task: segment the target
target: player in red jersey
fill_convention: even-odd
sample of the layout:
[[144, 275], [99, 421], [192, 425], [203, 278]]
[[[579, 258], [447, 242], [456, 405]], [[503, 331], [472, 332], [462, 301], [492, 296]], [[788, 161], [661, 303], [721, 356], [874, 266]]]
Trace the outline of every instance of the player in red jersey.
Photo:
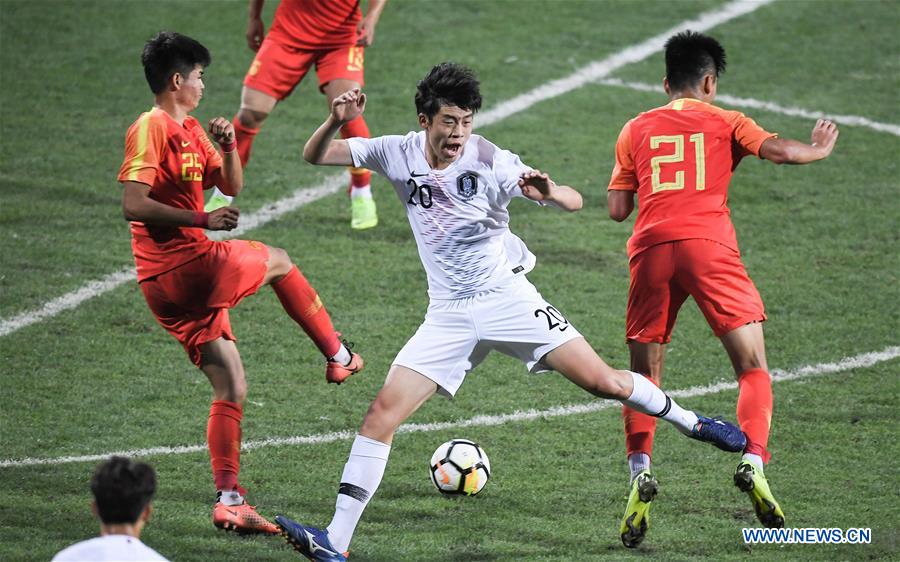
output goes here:
[[[737, 415], [748, 442], [734, 477], [736, 485], [749, 494], [758, 517], [766, 527], [783, 527], [785, 516], [769, 490], [762, 468], [770, 456], [767, 450], [773, 400], [765, 353], [762, 323], [766, 318], [761, 298], [742, 264], [727, 202], [727, 191], [733, 171], [744, 156], [753, 155], [778, 164], [805, 164], [828, 157], [839, 135], [835, 124], [821, 119], [812, 130], [811, 144], [780, 138], [766, 131], [745, 115], [713, 106], [719, 74], [725, 70], [725, 51], [715, 39], [689, 31], [672, 36], [666, 43], [666, 77], [663, 85], [672, 102], [637, 116], [623, 127], [616, 146], [616, 163], [608, 189], [609, 217], [623, 222], [633, 210], [637, 194], [639, 211], [628, 247], [631, 277], [627, 309], [627, 339], [631, 356], [631, 368], [660, 385], [666, 348], [681, 304], [692, 295], [731, 359], [739, 384]], [[623, 411], [632, 488], [620, 531], [625, 546], [636, 547], [646, 534], [650, 502], [656, 494], [657, 483], [649, 470], [656, 419], [625, 407]]]
[[[265, 0], [250, 0], [247, 38], [250, 49], [258, 53], [247, 72], [241, 97], [241, 106], [233, 120], [240, 159], [245, 167], [249, 160], [253, 141], [262, 124], [278, 102], [286, 99], [315, 64], [320, 90], [327, 98], [329, 107], [336, 96], [364, 84], [364, 49], [372, 44], [376, 27], [386, 0], [369, 0], [367, 14], [362, 18], [359, 0], [283, 0], [278, 7], [269, 33], [265, 35], [261, 12]], [[371, 173], [366, 169], [350, 167], [351, 227], [355, 229], [367, 229], [377, 225], [377, 210], [371, 194]], [[361, 116], [341, 127], [342, 138], [371, 136], [365, 120]], [[216, 189], [207, 206], [207, 211], [230, 203], [231, 199]]]
[[141, 115], [127, 131], [125, 157], [117, 179], [123, 183], [123, 213], [131, 223], [133, 250], [140, 287], [157, 321], [183, 345], [193, 363], [201, 369], [212, 385], [214, 396], [206, 429], [214, 479], [218, 491], [212, 522], [218, 527], [243, 533], [276, 533], [278, 529], [244, 501], [245, 490], [238, 485], [242, 408], [247, 390], [245, 374], [229, 321], [229, 310], [264, 285], [271, 285], [287, 313], [302, 327], [326, 358], [327, 382], [340, 383], [363, 368], [363, 360], [342, 344], [319, 297], [284, 250], [245, 240], [210, 241], [203, 230], [232, 230], [238, 225], [239, 209], [227, 206], [206, 214], [203, 210], [203, 190], [215, 186], [234, 196], [242, 190], [242, 167], [236, 153], [233, 125], [221, 116], [210, 121], [208, 130], [222, 149], [222, 154], [214, 147], [197, 120], [188, 114], [198, 105], [204, 89], [202, 74], [211, 61], [209, 51], [194, 39], [175, 33], [161, 32], [143, 49], [142, 60], [146, 78], [155, 96], [155, 107]]

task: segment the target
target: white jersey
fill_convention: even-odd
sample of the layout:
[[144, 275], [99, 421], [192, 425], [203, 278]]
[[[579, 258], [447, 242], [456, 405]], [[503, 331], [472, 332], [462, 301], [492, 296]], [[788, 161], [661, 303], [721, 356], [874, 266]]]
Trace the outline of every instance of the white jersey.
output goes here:
[[372, 170], [387, 178], [404, 204], [428, 279], [428, 293], [431, 299], [454, 299], [465, 298], [505, 283], [532, 270], [535, 264], [535, 257], [520, 239], [509, 230], [508, 204], [513, 197], [522, 195], [517, 183], [522, 173], [531, 170], [514, 153], [499, 148], [479, 135], [472, 134], [458, 159], [444, 170], [431, 169], [425, 157], [425, 131], [372, 138], [348, 138], [354, 165]]
[[130, 561], [166, 561], [167, 559], [145, 545], [137, 538], [126, 535], [106, 535], [77, 543], [61, 551], [50, 562], [73, 562]]

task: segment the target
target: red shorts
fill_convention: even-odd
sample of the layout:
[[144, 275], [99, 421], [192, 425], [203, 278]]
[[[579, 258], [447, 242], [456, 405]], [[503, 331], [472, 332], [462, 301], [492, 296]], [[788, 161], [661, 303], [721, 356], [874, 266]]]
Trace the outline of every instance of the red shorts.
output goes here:
[[174, 269], [143, 281], [140, 286], [150, 308], [159, 323], [183, 345], [193, 363], [200, 367], [201, 361], [200, 346], [221, 337], [234, 341], [227, 310], [234, 307], [244, 298], [255, 293], [264, 281], [269, 255], [268, 247], [260, 242], [240, 240], [231, 240], [222, 242], [214, 242], [211, 250], [197, 258]]
[[704, 239], [689, 239], [656, 244], [634, 256], [630, 263], [631, 278], [626, 317], [626, 339], [644, 343], [668, 343], [680, 308], [688, 296], [692, 296], [717, 337], [748, 323], [766, 319], [763, 303], [755, 286], [749, 277], [737, 252], [717, 242]]
[[350, 46], [324, 50], [304, 50], [296, 49], [266, 38], [262, 44], [244, 79], [244, 85], [263, 92], [279, 100], [287, 98], [315, 63], [320, 92], [328, 82], [338, 79], [352, 80], [363, 86], [364, 47]]

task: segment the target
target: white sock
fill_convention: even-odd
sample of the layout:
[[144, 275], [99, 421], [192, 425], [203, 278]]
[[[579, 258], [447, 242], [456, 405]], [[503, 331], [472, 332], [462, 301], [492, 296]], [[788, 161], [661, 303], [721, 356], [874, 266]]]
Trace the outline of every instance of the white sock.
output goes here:
[[747, 461], [753, 464], [757, 468], [761, 471], [763, 471], [763, 462], [761, 456], [755, 454], [745, 453], [741, 456], [743, 461]]
[[215, 188], [213, 193], [210, 198], [217, 197], [221, 197], [228, 201], [229, 204], [233, 201], [233, 197], [231, 196], [226, 195], [223, 193], [217, 188]]
[[370, 198], [372, 197], [371, 188], [369, 184], [361, 187], [352, 186], [351, 190], [351, 198], [363, 197]]
[[692, 411], [683, 409], [679, 405], [644, 376], [637, 373], [631, 372], [633, 380], [633, 391], [630, 397], [622, 401], [626, 405], [640, 412], [664, 419], [675, 425], [684, 435], [689, 435], [698, 421], [697, 415]]
[[233, 506], [240, 505], [244, 503], [244, 497], [236, 490], [218, 490], [219, 497], [219, 501], [223, 504], [227, 506]]
[[347, 552], [356, 526], [369, 500], [381, 482], [391, 447], [387, 444], [357, 435], [352, 446], [350, 455], [343, 471], [333, 519], [326, 529], [331, 543], [339, 552]]
[[342, 343], [337, 353], [332, 357], [328, 359], [331, 361], [337, 362], [340, 364], [345, 366], [350, 363], [352, 358], [351, 353], [345, 345]]
[[631, 474], [631, 480], [633, 483], [634, 480], [641, 471], [650, 469], [650, 457], [645, 453], [634, 453], [628, 456], [628, 461]]

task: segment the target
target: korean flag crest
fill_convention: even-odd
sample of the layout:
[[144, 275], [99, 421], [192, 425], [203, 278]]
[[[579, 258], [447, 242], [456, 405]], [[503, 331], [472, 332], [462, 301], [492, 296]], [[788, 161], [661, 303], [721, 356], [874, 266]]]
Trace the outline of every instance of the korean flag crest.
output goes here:
[[472, 172], [466, 172], [458, 177], [457, 182], [457, 191], [459, 196], [464, 200], [468, 201], [476, 196], [478, 189], [478, 175]]

